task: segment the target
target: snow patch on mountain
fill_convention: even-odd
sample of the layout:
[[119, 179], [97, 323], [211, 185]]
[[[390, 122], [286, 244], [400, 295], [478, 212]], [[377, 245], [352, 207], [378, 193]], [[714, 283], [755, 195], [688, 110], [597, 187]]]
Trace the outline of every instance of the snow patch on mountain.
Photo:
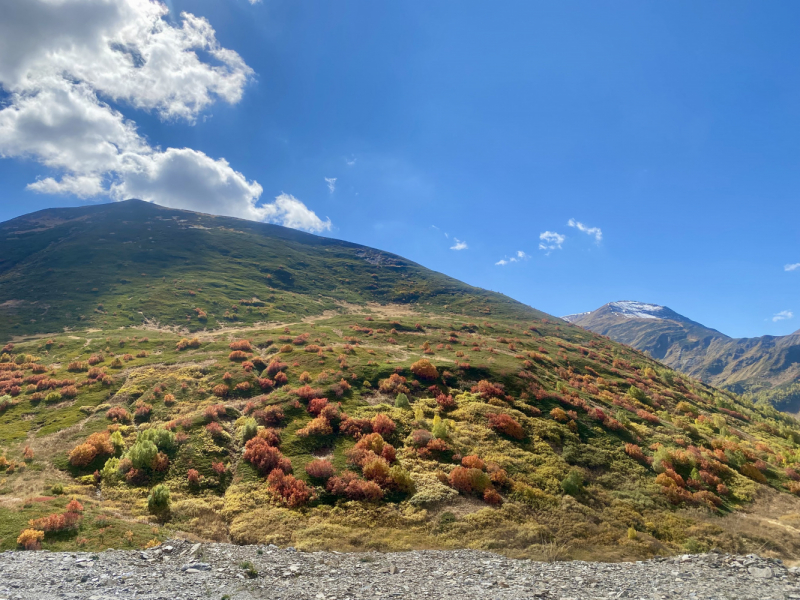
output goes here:
[[589, 311], [585, 312], [579, 313], [563, 316], [560, 318], [568, 322], [572, 322], [578, 319], [583, 316], [590, 314], [593, 311]]
[[664, 318], [661, 313], [664, 311], [665, 307], [658, 305], [651, 304], [633, 301], [616, 301], [608, 304], [608, 307], [616, 314], [629, 318], [660, 319]]

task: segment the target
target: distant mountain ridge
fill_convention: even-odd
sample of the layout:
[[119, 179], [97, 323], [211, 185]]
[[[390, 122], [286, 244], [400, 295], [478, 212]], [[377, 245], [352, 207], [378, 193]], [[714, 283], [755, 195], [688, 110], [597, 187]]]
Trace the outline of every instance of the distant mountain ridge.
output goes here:
[[786, 336], [763, 336], [756, 338], [732, 338], [692, 320], [664, 306], [634, 301], [617, 301], [605, 305], [593, 311], [565, 316], [564, 320], [651, 354], [655, 358], [671, 367], [711, 384], [729, 389], [738, 393], [751, 393], [783, 410], [794, 412], [800, 411], [800, 331]]

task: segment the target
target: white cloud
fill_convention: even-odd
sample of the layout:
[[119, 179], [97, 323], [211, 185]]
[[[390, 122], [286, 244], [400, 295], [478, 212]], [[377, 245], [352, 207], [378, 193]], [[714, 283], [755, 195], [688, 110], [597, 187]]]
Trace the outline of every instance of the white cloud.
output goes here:
[[30, 158], [61, 173], [58, 177], [48, 177], [29, 184], [29, 191], [51, 194], [72, 194], [83, 199], [105, 195], [118, 200], [135, 197], [169, 206], [275, 222], [312, 231], [330, 229], [330, 220], [323, 221], [297, 199], [283, 194], [272, 203], [257, 205], [263, 188], [235, 170], [222, 158], [216, 159], [193, 149], [160, 148], [152, 145], [138, 132], [135, 124], [107, 102], [152, 112], [165, 121], [183, 120], [193, 125], [200, 113], [219, 100], [235, 105], [253, 73], [237, 53], [219, 45], [209, 21], [184, 12], [175, 25], [165, 18], [169, 10], [160, 2], [148, 0], [11, 0], [4, 5], [0, 28], [0, 85], [10, 96], [0, 112], [0, 157]]
[[775, 314], [772, 318], [772, 322], [779, 322], [777, 321], [792, 319], [794, 315], [792, 311], [785, 310]]
[[345, 159], [346, 164], [350, 167], [355, 166], [357, 159], [354, 157], [353, 157], [349, 159]]
[[455, 244], [449, 248], [452, 250], [454, 250], [458, 251], [468, 249], [468, 246], [466, 242], [458, 240], [458, 238], [453, 238], [455, 242]]
[[260, 3], [261, 3], [262, 0], [249, 0], [249, 2], [253, 5]]
[[602, 232], [600, 228], [596, 227], [589, 227], [580, 222], [579, 222], [574, 219], [569, 219], [568, 226], [576, 228], [580, 231], [584, 232], [588, 235], [595, 237], [596, 243], [602, 241]]
[[564, 235], [554, 232], [546, 231], [541, 233], [539, 237], [540, 240], [539, 249], [545, 251], [548, 255], [552, 250], [561, 249], [561, 246], [566, 239]]
[[794, 264], [789, 264], [785, 265], [784, 270], [788, 272], [789, 271], [794, 271], [800, 269], [800, 263], [796, 263]]
[[498, 261], [494, 264], [500, 266], [504, 266], [513, 263], [519, 262], [526, 259], [531, 258], [524, 251], [518, 250], [515, 255], [509, 258], [505, 258]]
[[330, 193], [333, 194], [335, 191], [337, 178], [328, 178], [326, 177], [324, 178]]

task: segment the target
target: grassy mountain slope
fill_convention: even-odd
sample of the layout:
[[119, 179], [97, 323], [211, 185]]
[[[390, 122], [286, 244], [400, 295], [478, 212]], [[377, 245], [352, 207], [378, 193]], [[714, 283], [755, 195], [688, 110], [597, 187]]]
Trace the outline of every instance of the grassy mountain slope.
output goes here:
[[13, 548], [24, 528], [39, 531], [45, 548], [103, 548], [111, 544], [142, 546], [178, 532], [203, 539], [290, 544], [302, 549], [386, 549], [476, 547], [535, 557], [632, 558], [715, 546], [738, 551], [754, 549], [791, 557], [800, 547], [791, 527], [800, 509], [800, 428], [793, 418], [676, 373], [635, 350], [547, 316], [497, 294], [475, 289], [387, 253], [274, 227], [169, 210], [136, 203], [43, 212], [3, 224], [2, 269], [6, 344], [0, 355], [0, 548]]
[[320, 314], [337, 308], [337, 302], [389, 302], [422, 304], [471, 315], [540, 316], [544, 314], [498, 294], [475, 288], [391, 254], [274, 225], [170, 209], [135, 200], [79, 208], [44, 210], [0, 224], [0, 315], [0, 337], [87, 327], [114, 328], [157, 321], [193, 331], [221, 326], [273, 322]]
[[572, 323], [649, 353], [666, 365], [712, 385], [725, 388], [740, 394], [745, 393], [759, 401], [771, 403], [781, 410], [794, 413], [800, 412], [800, 332], [785, 336], [768, 336], [734, 339], [694, 322], [666, 308], [659, 319], [634, 317], [611, 310], [612, 303], [592, 312], [565, 317]]

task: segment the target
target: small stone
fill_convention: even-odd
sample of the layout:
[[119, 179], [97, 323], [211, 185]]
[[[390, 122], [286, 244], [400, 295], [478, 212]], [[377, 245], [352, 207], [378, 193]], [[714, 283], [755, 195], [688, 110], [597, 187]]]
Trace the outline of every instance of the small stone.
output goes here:
[[761, 579], [770, 579], [773, 575], [772, 569], [768, 567], [764, 567], [750, 566], [748, 569], [748, 573], [754, 577]]

